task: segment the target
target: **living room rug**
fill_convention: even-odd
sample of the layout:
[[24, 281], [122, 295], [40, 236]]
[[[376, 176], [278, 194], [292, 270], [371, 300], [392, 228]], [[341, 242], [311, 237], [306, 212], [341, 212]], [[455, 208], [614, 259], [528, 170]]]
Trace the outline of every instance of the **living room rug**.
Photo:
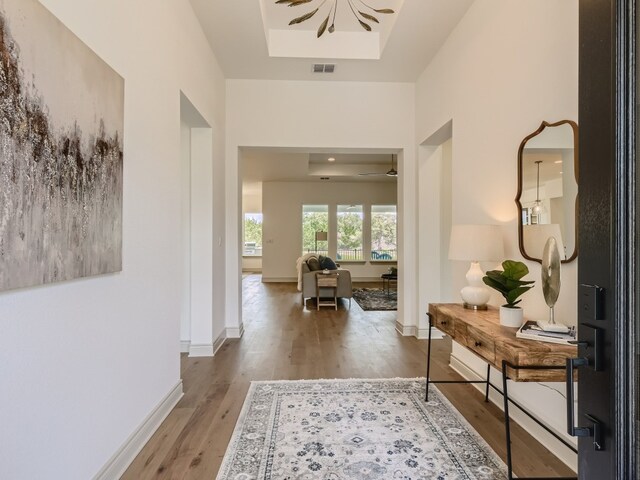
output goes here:
[[431, 386], [429, 403], [424, 401], [425, 379], [352, 379], [348, 380], [325, 380], [258, 382], [252, 383], [218, 474], [217, 480], [388, 480], [453, 479], [493, 480], [506, 478], [504, 464], [477, 433], [436, 388]]
[[353, 290], [353, 298], [364, 311], [393, 311], [397, 310], [397, 292], [393, 290], [387, 294], [384, 290], [376, 288], [357, 288]]

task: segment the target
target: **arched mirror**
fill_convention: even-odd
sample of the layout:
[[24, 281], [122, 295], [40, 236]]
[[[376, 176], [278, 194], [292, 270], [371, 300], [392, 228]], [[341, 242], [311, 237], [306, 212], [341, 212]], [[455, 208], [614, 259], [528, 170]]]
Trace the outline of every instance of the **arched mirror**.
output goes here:
[[525, 138], [520, 146], [518, 156], [518, 193], [516, 198], [519, 220], [519, 245], [521, 253], [527, 259], [540, 262], [545, 243], [551, 235], [557, 240], [561, 261], [565, 263], [574, 260], [578, 253], [577, 222], [578, 175], [578, 126], [574, 121], [564, 120], [556, 123], [543, 122], [537, 130]]

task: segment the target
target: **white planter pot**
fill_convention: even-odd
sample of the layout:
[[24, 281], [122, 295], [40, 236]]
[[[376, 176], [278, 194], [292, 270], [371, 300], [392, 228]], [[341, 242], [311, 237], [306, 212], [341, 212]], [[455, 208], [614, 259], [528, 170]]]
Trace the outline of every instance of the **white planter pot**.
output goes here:
[[523, 322], [523, 311], [520, 307], [512, 308], [501, 306], [500, 309], [500, 324], [504, 326], [511, 327], [515, 327], [519, 328]]

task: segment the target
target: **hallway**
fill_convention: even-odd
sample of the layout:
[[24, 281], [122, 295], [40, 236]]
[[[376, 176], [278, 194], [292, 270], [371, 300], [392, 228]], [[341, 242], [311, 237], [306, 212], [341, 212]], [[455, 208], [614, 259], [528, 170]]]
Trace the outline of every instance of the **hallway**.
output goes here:
[[[243, 279], [243, 313], [245, 333], [241, 340], [227, 340], [214, 358], [190, 358], [183, 354], [181, 361], [185, 395], [133, 463], [122, 478], [134, 480], [151, 479], [214, 479], [218, 470], [250, 384], [251, 380], [424, 377], [427, 342], [410, 337], [402, 337], [394, 330], [396, 312], [365, 312], [353, 301], [350, 309], [347, 301], [343, 301], [338, 311], [303, 309], [295, 285], [287, 283], [263, 284], [259, 275], [251, 275]], [[504, 459], [504, 431], [501, 411], [493, 405], [484, 403], [480, 392], [468, 385], [441, 385], [440, 389], [500, 456]], [[571, 471], [519, 427], [512, 423], [514, 463], [518, 475], [537, 476], [571, 475]], [[452, 379], [459, 377], [448, 366], [450, 339], [434, 341], [433, 378]]]

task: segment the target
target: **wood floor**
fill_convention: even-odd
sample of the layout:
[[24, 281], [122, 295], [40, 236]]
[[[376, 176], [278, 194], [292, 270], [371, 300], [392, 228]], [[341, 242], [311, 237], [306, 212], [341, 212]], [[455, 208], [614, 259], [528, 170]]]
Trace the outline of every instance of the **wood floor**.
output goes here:
[[[399, 335], [394, 328], [396, 312], [363, 312], [355, 301], [351, 307], [343, 300], [337, 312], [329, 308], [317, 312], [312, 300], [304, 309], [294, 284], [262, 284], [258, 275], [243, 278], [243, 313], [245, 333], [241, 340], [227, 340], [214, 358], [181, 358], [181, 369], [185, 395], [135, 460], [122, 478], [133, 480], [156, 479], [215, 479], [251, 381], [287, 379], [424, 377], [427, 342]], [[440, 389], [504, 461], [505, 455], [503, 418], [500, 410], [492, 404], [484, 403], [482, 394], [470, 385], [439, 385]], [[521, 476], [549, 477], [575, 474], [517, 425], [513, 424], [512, 433], [515, 473]], [[459, 378], [449, 367], [450, 340], [434, 340], [432, 378], [449, 379]]]

